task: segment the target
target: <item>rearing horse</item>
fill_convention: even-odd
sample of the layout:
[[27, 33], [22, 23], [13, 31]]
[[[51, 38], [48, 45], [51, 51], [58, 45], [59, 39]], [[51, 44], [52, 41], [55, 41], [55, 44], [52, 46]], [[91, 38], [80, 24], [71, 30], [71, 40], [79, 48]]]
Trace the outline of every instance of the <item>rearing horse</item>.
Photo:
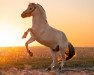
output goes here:
[[26, 45], [26, 48], [27, 50], [30, 55], [30, 56], [34, 56], [33, 55], [32, 51], [31, 53], [28, 47], [28, 43], [29, 44], [35, 41], [35, 40], [40, 43], [50, 48], [51, 49], [51, 53], [53, 61], [51, 65], [48, 69], [48, 70], [52, 70], [55, 66], [56, 62], [56, 54], [57, 52], [61, 55], [62, 59], [59, 69], [60, 70], [62, 69], [65, 62], [65, 61], [70, 59], [75, 55], [75, 51], [74, 48], [71, 43], [67, 40], [66, 36], [63, 32], [56, 29], [52, 27], [48, 24], [45, 11], [41, 5], [40, 4], [30, 3], [28, 6], [28, 7], [21, 15], [22, 18], [24, 18], [32, 16], [32, 28], [29, 29], [24, 33], [23, 38], [27, 38], [26, 37], [29, 31], [30, 32], [31, 36], [29, 40], [27, 41], [25, 45]]

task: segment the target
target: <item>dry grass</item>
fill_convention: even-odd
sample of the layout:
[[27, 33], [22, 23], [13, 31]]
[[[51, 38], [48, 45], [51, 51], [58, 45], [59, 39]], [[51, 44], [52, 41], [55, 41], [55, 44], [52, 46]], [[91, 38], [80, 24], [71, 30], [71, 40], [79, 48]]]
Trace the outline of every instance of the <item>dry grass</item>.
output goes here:
[[[50, 51], [49, 48], [45, 47], [31, 47], [31, 49], [34, 55], [32, 56], [34, 57], [30, 57], [27, 52], [25, 48], [26, 47], [1, 47], [0, 50], [0, 61], [1, 59], [0, 64], [1, 69], [3, 66], [3, 68], [5, 67], [9, 67], [13, 66], [21, 68], [24, 64], [28, 64], [32, 66], [32, 68], [44, 68], [48, 66], [52, 62], [51, 57]], [[76, 49], [76, 54], [73, 59], [72, 59], [67, 62], [66, 61], [65, 67], [92, 67], [90, 66], [94, 67], [94, 48], [92, 47], [83, 47], [85, 48], [81, 47], [76, 48], [78, 47], [74, 48]], [[39, 66], [37, 65], [38, 63], [39, 65]]]

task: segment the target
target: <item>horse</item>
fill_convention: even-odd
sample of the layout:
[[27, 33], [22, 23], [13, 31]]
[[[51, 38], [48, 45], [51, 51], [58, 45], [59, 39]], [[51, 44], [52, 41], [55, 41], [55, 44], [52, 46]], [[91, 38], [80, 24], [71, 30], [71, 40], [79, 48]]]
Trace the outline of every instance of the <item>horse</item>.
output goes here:
[[26, 37], [29, 31], [31, 36], [30, 38], [25, 44], [27, 51], [31, 57], [32, 55], [33, 57], [33, 54], [30, 50], [28, 46], [29, 44], [35, 41], [35, 40], [41, 44], [46, 46], [50, 48], [51, 52], [52, 60], [53, 60], [51, 64], [47, 69], [48, 70], [53, 70], [56, 65], [57, 60], [56, 55], [58, 52], [60, 55], [62, 60], [61, 61], [60, 65], [58, 69], [61, 70], [62, 70], [64, 65], [66, 61], [72, 58], [75, 54], [75, 50], [73, 46], [68, 40], [65, 34], [63, 34], [65, 33], [52, 27], [48, 24], [45, 10], [44, 9], [41, 5], [37, 3], [38, 4], [34, 3], [29, 3], [29, 4], [26, 10], [22, 12], [21, 17], [24, 18], [33, 16], [32, 17], [32, 27], [27, 30], [24, 34], [22, 38], [26, 38]]

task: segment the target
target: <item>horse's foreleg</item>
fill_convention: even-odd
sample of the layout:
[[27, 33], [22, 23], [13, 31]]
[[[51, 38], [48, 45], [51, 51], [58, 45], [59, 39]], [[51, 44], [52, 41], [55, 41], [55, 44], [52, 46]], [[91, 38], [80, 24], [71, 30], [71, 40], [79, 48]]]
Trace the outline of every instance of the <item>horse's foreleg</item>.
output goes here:
[[28, 47], [28, 45], [34, 41], [36, 40], [32, 37], [25, 43], [25, 44], [27, 51], [32, 58], [33, 54], [34, 53], [30, 52], [30, 51]]
[[47, 70], [49, 70], [47, 71], [53, 70], [54, 66], [55, 68], [56, 60], [56, 54], [51, 48], [51, 54], [53, 62], [52, 63], [50, 66], [50, 68], [49, 66]]
[[25, 31], [22, 37], [22, 39], [25, 38], [26, 38], [26, 37], [29, 32], [32, 32], [32, 28], [30, 28], [26, 31]]

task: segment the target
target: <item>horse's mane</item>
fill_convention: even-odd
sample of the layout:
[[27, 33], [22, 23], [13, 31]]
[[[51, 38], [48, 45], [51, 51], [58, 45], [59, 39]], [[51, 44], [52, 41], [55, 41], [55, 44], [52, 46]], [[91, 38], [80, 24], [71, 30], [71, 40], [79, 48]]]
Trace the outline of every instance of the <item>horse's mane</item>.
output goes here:
[[47, 21], [46, 13], [43, 7], [39, 4], [37, 4], [38, 8], [39, 8], [40, 12], [45, 20]]

